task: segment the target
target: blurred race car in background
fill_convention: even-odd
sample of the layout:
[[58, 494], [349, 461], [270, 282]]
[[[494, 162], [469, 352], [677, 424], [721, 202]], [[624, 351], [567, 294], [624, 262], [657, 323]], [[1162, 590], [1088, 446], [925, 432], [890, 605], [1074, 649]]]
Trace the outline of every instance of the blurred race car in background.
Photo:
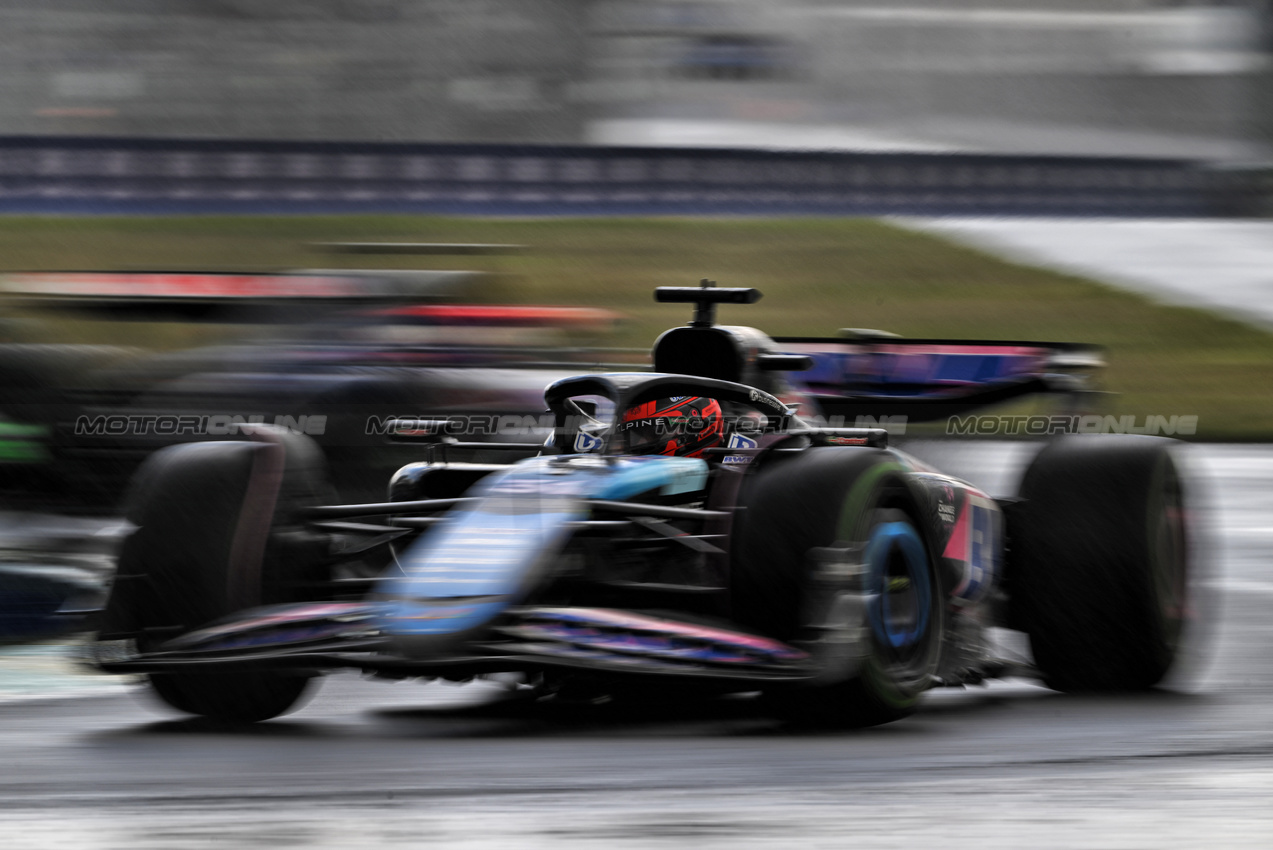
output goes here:
[[574, 307], [504, 306], [463, 303], [465, 272], [410, 272], [247, 274], [44, 273], [8, 276], [4, 284], [12, 303], [96, 318], [214, 323], [251, 327], [240, 338], [224, 344], [160, 353], [111, 346], [20, 343], [0, 345], [0, 436], [7, 451], [7, 496], [18, 506], [117, 514], [129, 478], [149, 453], [172, 443], [237, 437], [239, 424], [269, 423], [313, 437], [326, 451], [336, 492], [349, 501], [380, 498], [387, 476], [409, 459], [400, 445], [384, 436], [383, 421], [408, 415], [465, 416], [468, 441], [541, 442], [549, 429], [540, 425], [543, 386], [558, 377], [601, 365], [597, 351], [581, 349], [579, 339], [599, 340], [619, 316], [604, 310]]
[[[332, 505], [321, 451], [303, 436], [257, 427], [246, 440], [173, 446], [151, 456], [139, 471], [127, 502], [128, 535], [90, 657], [105, 672], [146, 674], [156, 696], [179, 711], [237, 722], [266, 720], [294, 707], [320, 673], [356, 669], [377, 677], [464, 680], [496, 673], [517, 675], [530, 694], [547, 698], [759, 691], [774, 714], [820, 725], [863, 726], [904, 718], [930, 686], [963, 686], [1004, 675], [1034, 675], [1062, 691], [1115, 691], [1152, 687], [1171, 671], [1189, 620], [1190, 533], [1186, 489], [1171, 440], [1148, 437], [1059, 437], [1041, 446], [1013, 497], [998, 499], [893, 447], [884, 429], [820, 425], [774, 391], [782, 376], [819, 366], [794, 348], [824, 350], [825, 340], [770, 341], [760, 330], [716, 325], [715, 304], [754, 302], [758, 291], [707, 287], [658, 289], [659, 301], [696, 303], [695, 321], [661, 335], [653, 351], [654, 371], [594, 373], [555, 380], [543, 394], [553, 419], [552, 440], [533, 456], [477, 463], [452, 456], [466, 448], [437, 421], [394, 421], [390, 430], [421, 456], [393, 474], [387, 501]], [[1041, 343], [966, 343], [922, 341], [913, 345], [935, 381], [892, 363], [909, 341], [890, 338], [884, 359], [908, 384], [823, 368], [824, 380], [807, 384], [821, 410], [876, 411], [903, 402], [918, 410], [956, 409], [1026, 391], [1081, 392], [1082, 379], [1053, 367], [1082, 348]], [[1027, 632], [1034, 659], [1003, 655], [990, 637], [993, 627]], [[879, 383], [877, 393], [836, 392], [837, 380]], [[934, 374], [932, 359], [957, 358]]]

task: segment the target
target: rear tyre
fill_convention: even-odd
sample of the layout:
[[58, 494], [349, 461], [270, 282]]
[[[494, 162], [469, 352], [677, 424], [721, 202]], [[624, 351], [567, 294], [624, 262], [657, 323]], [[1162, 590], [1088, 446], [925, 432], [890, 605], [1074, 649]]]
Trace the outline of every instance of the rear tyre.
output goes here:
[[1013, 624], [1028, 633], [1036, 663], [1049, 687], [1062, 691], [1097, 692], [1145, 690], [1162, 682], [1180, 653], [1190, 608], [1189, 537], [1182, 480], [1170, 451], [1172, 441], [1152, 438], [1089, 438], [1064, 439], [1046, 446], [1024, 473], [1019, 502], [1009, 517], [1009, 587]]
[[[736, 532], [731, 587], [734, 619], [760, 632], [805, 648], [812, 654], [821, 672], [813, 684], [766, 695], [776, 712], [793, 721], [819, 726], [860, 727], [895, 721], [913, 712], [923, 691], [931, 685], [940, 655], [944, 596], [907, 482], [905, 469], [888, 453], [871, 449], [814, 448], [793, 459], [759, 471], [744, 496], [745, 515]], [[861, 566], [861, 590], [849, 591], [830, 574], [848, 564]], [[841, 558], [846, 564], [828, 564], [827, 557]], [[865, 612], [853, 599], [865, 599]]]
[[[108, 603], [102, 637], [133, 636], [143, 651], [157, 647], [166, 640], [233, 613], [256, 606], [298, 600], [296, 584], [312, 578], [317, 565], [314, 548], [299, 544], [292, 527], [298, 507], [315, 503], [323, 491], [321, 455], [305, 438], [263, 432], [252, 442], [215, 442], [173, 446], [155, 453], [138, 472], [128, 496], [127, 519], [138, 526], [122, 546], [115, 585]], [[155, 694], [170, 706], [184, 712], [232, 722], [257, 722], [292, 710], [310, 686], [309, 676], [265, 671], [222, 672], [154, 673], [149, 676]]]

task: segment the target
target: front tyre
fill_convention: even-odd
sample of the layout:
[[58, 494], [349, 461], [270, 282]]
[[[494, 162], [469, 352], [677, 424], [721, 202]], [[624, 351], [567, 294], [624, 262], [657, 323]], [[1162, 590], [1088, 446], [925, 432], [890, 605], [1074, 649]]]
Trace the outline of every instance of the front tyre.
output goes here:
[[[253, 441], [180, 444], [152, 454], [135, 476], [127, 501], [126, 518], [137, 526], [121, 547], [115, 582], [103, 618], [101, 638], [132, 637], [143, 652], [157, 648], [170, 638], [250, 607], [297, 600], [296, 587], [314, 578], [314, 547], [295, 534], [296, 512], [325, 494], [321, 457], [316, 447], [299, 436], [260, 432]], [[169, 706], [183, 712], [238, 723], [267, 720], [293, 709], [310, 688], [310, 676], [265, 670], [218, 672], [149, 673], [153, 693]]]
[[940, 656], [944, 595], [907, 481], [905, 468], [890, 453], [869, 449], [817, 448], [758, 472], [744, 497], [745, 517], [735, 534], [733, 575], [731, 585], [734, 618], [743, 625], [810, 650], [820, 671], [812, 684], [767, 695], [777, 712], [794, 721], [818, 726], [863, 727], [894, 721], [913, 712], [923, 691], [931, 685]]

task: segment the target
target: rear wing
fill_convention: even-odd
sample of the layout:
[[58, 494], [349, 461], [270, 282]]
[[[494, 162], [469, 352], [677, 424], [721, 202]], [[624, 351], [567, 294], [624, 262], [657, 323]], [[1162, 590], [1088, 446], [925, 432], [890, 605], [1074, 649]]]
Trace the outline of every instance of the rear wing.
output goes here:
[[813, 368], [788, 374], [791, 383], [817, 404], [824, 416], [904, 416], [913, 422], [932, 421], [1035, 394], [1056, 394], [1077, 399], [1092, 390], [1091, 377], [1106, 364], [1101, 348], [1083, 344], [1024, 341], [983, 341], [896, 338], [881, 335], [852, 338], [774, 337], [779, 352], [809, 357]]

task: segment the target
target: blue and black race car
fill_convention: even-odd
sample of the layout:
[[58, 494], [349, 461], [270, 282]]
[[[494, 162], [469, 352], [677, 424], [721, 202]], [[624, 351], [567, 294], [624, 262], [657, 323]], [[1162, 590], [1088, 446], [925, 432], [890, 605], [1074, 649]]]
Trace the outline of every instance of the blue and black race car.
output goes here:
[[[157, 696], [180, 711], [246, 723], [288, 712], [322, 673], [349, 668], [381, 677], [457, 680], [512, 672], [543, 695], [626, 694], [651, 689], [759, 693], [776, 715], [821, 725], [858, 726], [893, 721], [911, 712], [926, 689], [1027, 673], [1067, 692], [1142, 689], [1158, 684], [1174, 665], [1189, 616], [1190, 537], [1185, 488], [1170, 439], [1126, 436], [1065, 436], [1048, 440], [1032, 461], [1014, 498], [999, 500], [892, 447], [883, 428], [831, 427], [829, 416], [946, 415], [1031, 391], [1075, 392], [1083, 382], [1071, 366], [1093, 352], [1076, 345], [898, 340], [773, 340], [756, 330], [716, 325], [715, 304], [757, 300], [755, 289], [660, 288], [658, 300], [697, 303], [694, 321], [659, 337], [652, 371], [590, 374], [556, 380], [544, 392], [554, 434], [532, 457], [513, 444], [509, 463], [472, 463], [448, 457], [465, 446], [447, 422], [419, 418], [395, 422], [388, 437], [417, 444], [421, 459], [394, 474], [384, 503], [331, 504], [320, 451], [302, 437], [258, 427], [247, 440], [184, 444], [160, 450], [140, 469], [127, 503], [128, 535], [92, 652], [97, 666], [112, 673], [145, 673]], [[1028, 633], [1034, 662], [999, 657], [990, 634], [997, 627]]]

